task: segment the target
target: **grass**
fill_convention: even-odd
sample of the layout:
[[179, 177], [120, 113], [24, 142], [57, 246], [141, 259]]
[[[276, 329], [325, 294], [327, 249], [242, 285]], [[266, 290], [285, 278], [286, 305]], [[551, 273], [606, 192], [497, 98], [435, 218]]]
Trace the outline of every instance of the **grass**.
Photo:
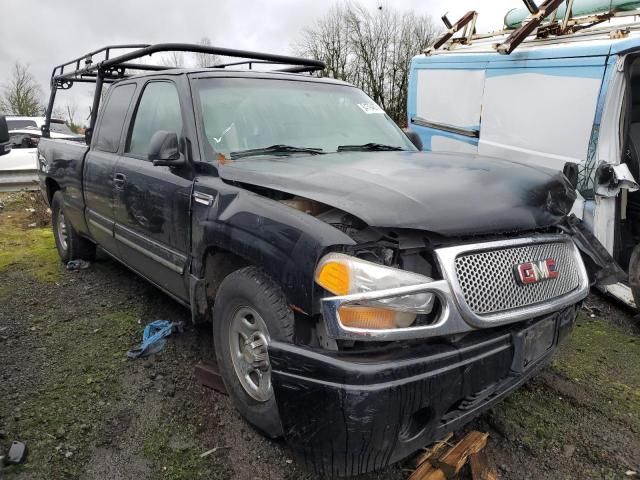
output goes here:
[[56, 249], [52, 231], [50, 227], [27, 227], [31, 223], [31, 214], [23, 208], [17, 209], [15, 205], [21, 205], [21, 199], [5, 204], [5, 209], [10, 211], [0, 213], [0, 268], [0, 272], [12, 267], [23, 269], [34, 278], [43, 282], [54, 282], [60, 279], [61, 265]]
[[[509, 438], [517, 439], [538, 458], [551, 462], [563, 456], [563, 448], [567, 445], [578, 446], [576, 456], [583, 459], [583, 465], [594, 470], [589, 473], [589, 478], [619, 478], [622, 471], [615, 452], [625, 435], [634, 435], [640, 432], [640, 340], [601, 319], [590, 318], [580, 312], [576, 326], [557, 354], [551, 366], [551, 373], [561, 379], [568, 390], [563, 393], [545, 381], [535, 380], [509, 397], [495, 409], [492, 414], [496, 423], [502, 426]], [[620, 434], [615, 440], [611, 439], [611, 431]]]
[[625, 332], [601, 319], [590, 318], [581, 313], [577, 323], [566, 345], [553, 363], [553, 368], [579, 384], [588, 388], [593, 404], [604, 410], [610, 417], [627, 422], [632, 422], [640, 432], [640, 339], [630, 336]]
[[212, 464], [216, 454], [201, 458], [202, 447], [198, 450], [190, 439], [196, 438], [195, 426], [179, 416], [170, 419], [159, 426], [152, 429], [146, 433], [143, 448], [144, 455], [158, 467], [156, 478], [172, 480], [192, 480], [200, 479], [213, 480], [225, 478], [223, 466]]

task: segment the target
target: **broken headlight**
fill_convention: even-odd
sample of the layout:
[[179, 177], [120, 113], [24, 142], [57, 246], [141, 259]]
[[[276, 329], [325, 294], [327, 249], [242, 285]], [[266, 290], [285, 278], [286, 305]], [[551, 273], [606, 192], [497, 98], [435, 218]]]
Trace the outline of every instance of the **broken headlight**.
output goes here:
[[[329, 253], [321, 259], [316, 269], [315, 276], [316, 283], [335, 295], [340, 296], [369, 292], [373, 292], [431, 282], [431, 278], [415, 273], [380, 265], [351, 256], [338, 253]], [[418, 293], [409, 295], [388, 298], [372, 299], [356, 304], [343, 305], [338, 310], [341, 323], [347, 327], [370, 329], [384, 329], [409, 327], [415, 320], [417, 315], [430, 313], [433, 307], [434, 298], [432, 293]]]

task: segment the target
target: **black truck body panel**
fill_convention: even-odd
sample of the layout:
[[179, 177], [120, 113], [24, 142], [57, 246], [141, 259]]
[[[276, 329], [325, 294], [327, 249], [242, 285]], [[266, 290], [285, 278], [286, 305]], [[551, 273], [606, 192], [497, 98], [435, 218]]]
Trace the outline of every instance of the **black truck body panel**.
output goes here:
[[211, 207], [206, 207], [196, 203], [193, 208], [192, 229], [192, 275], [203, 277], [206, 255], [220, 250], [230, 252], [252, 264], [259, 265], [282, 287], [290, 304], [307, 313], [314, 311], [313, 282], [308, 281], [312, 278], [319, 257], [333, 245], [354, 245], [354, 240], [342, 232], [307, 214], [290, 208], [285, 208], [278, 202], [249, 191], [227, 184], [218, 177], [200, 177], [195, 184], [195, 191], [209, 195], [213, 198]]
[[447, 236], [459, 236], [532, 230], [557, 224], [569, 211], [577, 195], [561, 172], [547, 172], [524, 165], [497, 159], [433, 152], [380, 152], [373, 156], [370, 152], [344, 152], [324, 155], [320, 160], [313, 157], [302, 157], [292, 161], [288, 159], [244, 159], [221, 166], [220, 175], [225, 179], [262, 186], [312, 199], [343, 210], [359, 218], [369, 226], [413, 229], [427, 231]]
[[[413, 272], [441, 284], [448, 282], [436, 258], [438, 248], [548, 235], [571, 236], [590, 260], [592, 278], [614, 278], [620, 271], [606, 251], [583, 228], [579, 220], [566, 218], [577, 195], [567, 179], [559, 172], [537, 170], [508, 161], [457, 154], [408, 151], [342, 151], [317, 155], [264, 155], [231, 160], [223, 155], [208, 159], [202, 116], [192, 86], [203, 77], [245, 78], [329, 84], [342, 89], [354, 88], [342, 82], [278, 72], [231, 72], [220, 69], [175, 70], [146, 66], [152, 73], [129, 78], [112, 57], [107, 46], [107, 60], [81, 67], [82, 58], [54, 69], [48, 118], [58, 89], [96, 74], [99, 81], [112, 84], [104, 101], [96, 94], [89, 135], [90, 148], [74, 142], [47, 138], [46, 131], [38, 146], [39, 176], [43, 195], [50, 202], [55, 192], [62, 192], [64, 212], [73, 229], [192, 310], [194, 320], [208, 320], [218, 284], [230, 271], [211, 259], [224, 258], [230, 266], [256, 265], [281, 288], [297, 325], [294, 343], [274, 341], [268, 346], [273, 388], [285, 435], [295, 453], [315, 472], [333, 477], [369, 472], [402, 458], [444, 433], [457, 428], [516, 388], [542, 366], [575, 320], [577, 305], [553, 305], [554, 313], [500, 326], [473, 327], [448, 335], [397, 341], [372, 341], [366, 346], [343, 338], [325, 343], [321, 303], [332, 295], [315, 281], [314, 273], [322, 257], [333, 252], [396, 269], [398, 273]], [[157, 83], [173, 85], [180, 104], [173, 112], [180, 124], [178, 164], [156, 164], [130, 147], [136, 118], [146, 89]], [[120, 87], [135, 84], [130, 97], [120, 97], [121, 121], [111, 133], [112, 148], [100, 149], [102, 116]], [[551, 347], [525, 366], [524, 332], [542, 325], [554, 325]], [[122, 63], [171, 47], [187, 48], [178, 44], [147, 47], [121, 58]], [[316, 64], [292, 58], [293, 69], [316, 68]], [[589, 285], [585, 279], [575, 290], [586, 297]], [[223, 52], [199, 47], [192, 51]]]

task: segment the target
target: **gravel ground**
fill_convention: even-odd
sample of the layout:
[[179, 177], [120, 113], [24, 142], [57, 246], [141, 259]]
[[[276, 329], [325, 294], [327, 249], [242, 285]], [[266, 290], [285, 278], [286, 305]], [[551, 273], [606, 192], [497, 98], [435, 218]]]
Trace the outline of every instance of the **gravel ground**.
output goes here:
[[[29, 453], [27, 463], [0, 471], [0, 479], [312, 479], [294, 460], [284, 443], [263, 438], [240, 418], [227, 397], [196, 384], [193, 373], [194, 365], [213, 357], [210, 329], [187, 327], [184, 333], [171, 336], [164, 351], [148, 359], [128, 360], [125, 352], [139, 341], [144, 325], [155, 319], [190, 322], [189, 312], [115, 262], [101, 259], [82, 272], [66, 272], [58, 262], [44, 209], [32, 195], [4, 195], [0, 217], [0, 448], [17, 439], [28, 443]], [[593, 295], [580, 315], [577, 327], [550, 365], [534, 380], [468, 427], [490, 432], [488, 453], [501, 478], [634, 478], [626, 472], [640, 471], [640, 334], [632, 315]], [[411, 458], [384, 471], [359, 478], [406, 479], [413, 463]], [[203, 458], [199, 455], [215, 447], [219, 450]]]

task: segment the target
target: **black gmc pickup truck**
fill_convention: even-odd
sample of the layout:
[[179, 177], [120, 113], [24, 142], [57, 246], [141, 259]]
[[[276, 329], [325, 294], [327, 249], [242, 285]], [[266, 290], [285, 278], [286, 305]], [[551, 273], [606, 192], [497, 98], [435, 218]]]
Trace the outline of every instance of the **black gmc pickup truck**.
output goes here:
[[[561, 172], [544, 171], [503, 160], [464, 155], [420, 152], [405, 133], [363, 92], [347, 83], [301, 74], [324, 67], [318, 61], [182, 44], [110, 46], [53, 69], [49, 117], [58, 91], [81, 81], [97, 83], [87, 146], [64, 140], [43, 138], [38, 147], [41, 190], [51, 206], [56, 244], [62, 260], [93, 257], [96, 245], [191, 310], [194, 322], [211, 321], [217, 361], [229, 393], [243, 416], [269, 437], [285, 436], [294, 452], [312, 469], [327, 476], [346, 476], [374, 470], [401, 459], [436, 438], [459, 427], [521, 385], [542, 366], [574, 323], [578, 306], [588, 293], [591, 281], [616, 275], [614, 261], [569, 212], [576, 197], [573, 183]], [[171, 69], [134, 60], [171, 49], [247, 58], [247, 63], [289, 65], [272, 71], [230, 70], [223, 63], [204, 69]]]

